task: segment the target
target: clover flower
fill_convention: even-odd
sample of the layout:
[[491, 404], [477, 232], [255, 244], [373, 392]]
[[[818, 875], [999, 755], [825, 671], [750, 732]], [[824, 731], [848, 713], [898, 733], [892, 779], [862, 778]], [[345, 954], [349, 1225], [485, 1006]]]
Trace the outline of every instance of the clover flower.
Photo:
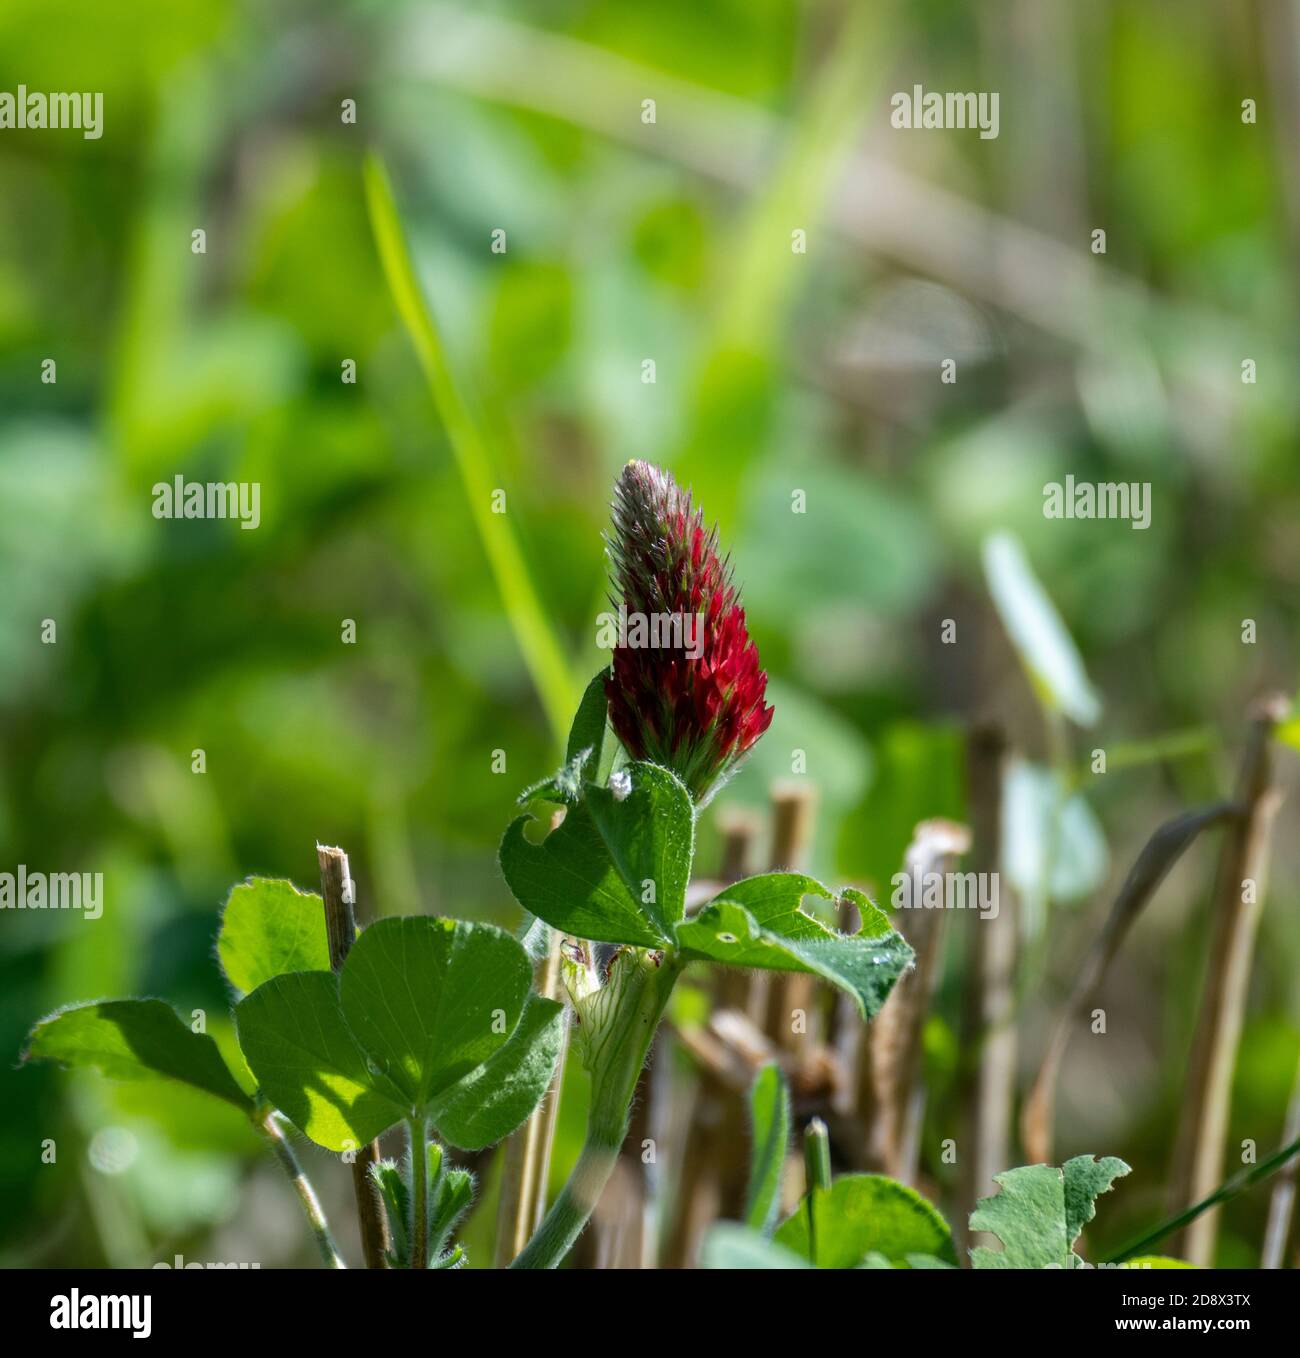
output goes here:
[[680, 777], [698, 803], [703, 803], [770, 725], [774, 710], [764, 702], [767, 682], [732, 579], [729, 558], [719, 558], [717, 528], [706, 529], [702, 513], [668, 473], [643, 461], [630, 461], [617, 481], [612, 508], [613, 531], [608, 541], [616, 605], [624, 622], [605, 685], [611, 724], [632, 757], [666, 765]]

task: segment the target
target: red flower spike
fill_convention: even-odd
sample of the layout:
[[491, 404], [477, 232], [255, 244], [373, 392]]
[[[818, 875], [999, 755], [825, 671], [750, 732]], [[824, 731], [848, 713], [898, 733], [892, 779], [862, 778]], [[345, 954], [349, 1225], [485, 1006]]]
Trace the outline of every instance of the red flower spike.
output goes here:
[[764, 702], [767, 681], [732, 580], [729, 559], [719, 559], [717, 528], [705, 529], [703, 514], [666, 472], [641, 460], [626, 465], [616, 485], [612, 508], [613, 532], [607, 543], [617, 596], [610, 601], [626, 610], [606, 687], [611, 724], [630, 755], [672, 768], [701, 805], [770, 725], [775, 710]]

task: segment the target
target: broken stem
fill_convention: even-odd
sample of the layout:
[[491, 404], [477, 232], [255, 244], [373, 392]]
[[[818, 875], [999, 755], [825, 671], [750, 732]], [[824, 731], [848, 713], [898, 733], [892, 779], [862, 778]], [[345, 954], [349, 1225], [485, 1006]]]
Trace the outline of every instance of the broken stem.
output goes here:
[[[317, 848], [331, 967], [336, 973], [340, 970], [356, 937], [353, 884], [350, 877], [347, 854], [341, 849], [317, 844]], [[367, 1268], [386, 1268], [390, 1243], [384, 1211], [369, 1168], [381, 1158], [377, 1140], [355, 1150], [351, 1166], [364, 1261]]]

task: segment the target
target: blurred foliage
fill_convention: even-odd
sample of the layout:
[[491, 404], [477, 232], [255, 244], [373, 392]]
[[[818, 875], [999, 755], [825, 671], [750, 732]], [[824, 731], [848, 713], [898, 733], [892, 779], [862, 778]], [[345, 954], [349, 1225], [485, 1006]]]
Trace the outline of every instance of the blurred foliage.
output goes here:
[[[773, 729], [720, 801], [762, 805], [774, 777], [811, 779], [821, 798], [811, 869], [882, 890], [918, 817], [963, 814], [960, 721], [995, 716], [1023, 755], [1019, 806], [1031, 826], [1070, 788], [1078, 853], [1041, 871], [1074, 908], [1045, 916], [1024, 994], [1027, 1063], [1126, 867], [1157, 822], [1228, 787], [1248, 702], [1265, 687], [1294, 688], [1299, 567], [1295, 305], [1300, 220], [1286, 92], [1297, 70], [1265, 7], [1150, 0], [1089, 5], [834, 4], [827, 0], [491, 3], [9, 0], [0, 12], [0, 49], [30, 89], [103, 91], [105, 133], [0, 132], [0, 869], [103, 871], [108, 903], [100, 921], [6, 912], [0, 920], [0, 1045], [12, 1055], [34, 1017], [77, 998], [147, 992], [221, 1016], [227, 1001], [211, 957], [220, 900], [249, 872], [313, 884], [315, 840], [348, 847], [364, 915], [426, 911], [515, 922], [494, 852], [517, 790], [552, 769], [557, 752], [471, 514], [452, 449], [390, 298], [368, 224], [360, 166], [369, 146], [384, 150], [423, 290], [482, 415], [513, 533], [576, 690], [599, 665], [593, 621], [605, 598], [601, 535], [613, 475], [632, 454], [668, 462], [722, 522], [778, 707]], [[208, 1248], [249, 1197], [255, 1147], [246, 1129], [171, 1092], [145, 1116], [140, 1093], [0, 1062], [0, 1255], [6, 1262], [138, 1262]], [[1101, 1145], [1135, 1167], [1097, 1234], [1097, 1255], [1158, 1212], [1200, 974], [1212, 848], [1199, 845], [1140, 922], [1103, 996], [1113, 1018], [1102, 1055], [1080, 1039], [1062, 1087], [1062, 1158]], [[1275, 1145], [1299, 1047], [1296, 836], [1277, 836], [1231, 1134]], [[980, 549], [994, 532], [1015, 534], [1105, 705], [1086, 735], [1041, 710], [988, 596]], [[1001, 91], [1002, 136], [889, 132], [888, 94], [912, 87]], [[261, 482], [262, 526], [154, 520], [150, 486], [176, 476]], [[1152, 526], [1044, 519], [1042, 486], [1066, 476], [1153, 483]], [[949, 1121], [959, 980], [949, 968], [927, 1038], [934, 1127]], [[1090, 752], [1185, 729], [1203, 734], [1175, 756], [1087, 772]], [[895, 185], [859, 153], [940, 190], [911, 232], [885, 230]], [[1256, 1260], [1266, 1196], [1256, 1192], [1224, 1214], [1223, 1262]], [[571, 1159], [582, 1077], [572, 1076], [554, 1169]], [[346, 1172], [321, 1159], [313, 1168], [346, 1216]], [[105, 1173], [90, 1150], [106, 1127], [127, 1132]], [[939, 383], [939, 359], [957, 355], [959, 381]], [[1075, 292], [1061, 260], [1092, 272]]]

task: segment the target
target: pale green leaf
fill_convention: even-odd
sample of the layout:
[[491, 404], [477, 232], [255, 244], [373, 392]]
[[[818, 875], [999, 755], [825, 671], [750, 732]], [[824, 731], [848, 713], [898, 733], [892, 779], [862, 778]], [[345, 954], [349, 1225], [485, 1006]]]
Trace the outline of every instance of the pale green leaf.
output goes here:
[[970, 1251], [974, 1268], [1079, 1268], [1083, 1262], [1071, 1250], [1084, 1224], [1093, 1218], [1096, 1197], [1109, 1190], [1115, 1180], [1130, 1172], [1127, 1164], [1112, 1156], [1098, 1160], [1088, 1155], [1072, 1158], [1062, 1169], [1040, 1164], [1012, 1169], [994, 1177], [1002, 1190], [996, 1195], [979, 1200], [970, 1217], [970, 1230], [991, 1232], [1003, 1243], [1001, 1252], [982, 1245]]
[[994, 535], [984, 545], [984, 569], [990, 593], [1004, 626], [1041, 701], [1083, 726], [1092, 726], [1100, 715], [1101, 703], [1085, 671], [1079, 652], [1047, 593], [1034, 574], [1019, 542], [1008, 533]]
[[290, 972], [330, 970], [331, 965], [322, 899], [319, 895], [301, 892], [287, 880], [252, 878], [232, 889], [224, 908], [218, 940], [218, 958], [229, 981], [239, 992], [248, 993], [274, 976]]
[[1089, 897], [1105, 880], [1110, 864], [1104, 830], [1083, 794], [1069, 791], [1058, 775], [1048, 768], [1015, 757], [1008, 761], [1004, 778], [1004, 802], [1002, 844], [1003, 870], [1009, 883], [1027, 898], [1035, 898], [1045, 889], [1051, 899], [1064, 903]]
[[805, 1269], [812, 1267], [805, 1259], [746, 1226], [730, 1222], [720, 1222], [711, 1227], [704, 1240], [701, 1250], [701, 1268], [712, 1270]]

